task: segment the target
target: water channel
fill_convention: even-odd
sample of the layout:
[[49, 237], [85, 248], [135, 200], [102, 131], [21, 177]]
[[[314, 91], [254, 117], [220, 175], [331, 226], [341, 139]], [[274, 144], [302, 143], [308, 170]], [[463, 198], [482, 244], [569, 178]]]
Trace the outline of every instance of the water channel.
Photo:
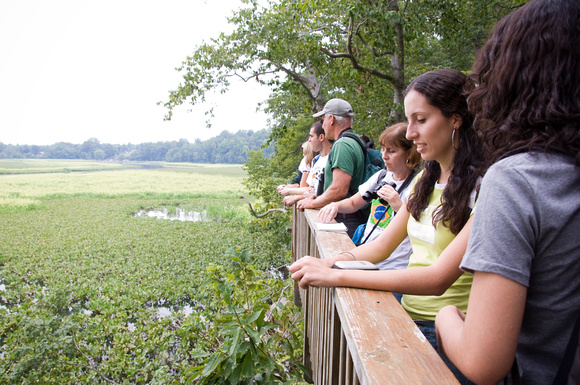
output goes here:
[[194, 222], [207, 220], [207, 211], [187, 211], [183, 209], [178, 208], [170, 211], [165, 208], [161, 209], [141, 210], [133, 214], [136, 217], [153, 218], [169, 220], [190, 221]]

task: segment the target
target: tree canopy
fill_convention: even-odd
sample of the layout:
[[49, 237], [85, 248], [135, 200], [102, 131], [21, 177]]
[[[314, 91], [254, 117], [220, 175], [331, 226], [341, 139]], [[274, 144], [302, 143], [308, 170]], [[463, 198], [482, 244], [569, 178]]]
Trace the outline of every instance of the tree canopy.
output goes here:
[[[301, 155], [298, 147], [290, 158], [285, 147], [278, 144], [296, 141], [298, 128], [305, 136], [309, 126], [302, 118], [312, 121], [312, 113], [321, 110], [326, 101], [336, 96], [351, 102], [355, 112], [354, 130], [375, 140], [387, 125], [404, 120], [403, 93], [408, 83], [421, 73], [438, 68], [454, 68], [465, 72], [469, 71], [477, 51], [484, 43], [493, 25], [506, 14], [524, 4], [527, 0], [424, 0], [420, 1], [372, 0], [241, 0], [240, 7], [228, 20], [234, 28], [230, 34], [224, 33], [196, 47], [177, 70], [183, 73], [182, 82], [169, 95], [164, 104], [167, 109], [166, 119], [171, 119], [175, 107], [185, 103], [197, 104], [203, 102], [208, 91], [227, 92], [231, 78], [237, 77], [247, 81], [256, 81], [271, 88], [271, 96], [263, 103], [265, 111], [271, 115], [270, 139], [277, 151], [273, 158], [258, 160], [260, 154], [252, 153], [248, 166], [251, 184], [267, 202], [274, 198], [267, 191], [296, 169], [287, 160], [299, 161]], [[266, 179], [270, 187], [263, 186]]]
[[273, 116], [272, 138], [282, 137], [290, 121], [300, 116], [308, 116], [321, 109], [325, 102], [332, 97], [341, 97], [349, 101], [355, 110], [359, 131], [373, 137], [377, 136], [387, 124], [403, 120], [402, 95], [407, 83], [420, 73], [433, 69], [447, 67], [468, 71], [478, 48], [483, 44], [491, 27], [504, 15], [523, 4], [525, 0], [464, 1], [452, 0], [399, 1], [391, 0], [295, 0], [275, 1], [241, 0], [241, 8], [228, 20], [235, 28], [231, 34], [224, 34], [195, 48], [178, 69], [183, 73], [183, 82], [170, 92], [166, 105], [169, 120], [175, 107], [184, 103], [196, 104], [204, 101], [208, 90], [227, 91], [232, 77], [238, 77], [248, 81], [254, 80], [271, 87], [273, 91], [266, 103], [266, 110]]

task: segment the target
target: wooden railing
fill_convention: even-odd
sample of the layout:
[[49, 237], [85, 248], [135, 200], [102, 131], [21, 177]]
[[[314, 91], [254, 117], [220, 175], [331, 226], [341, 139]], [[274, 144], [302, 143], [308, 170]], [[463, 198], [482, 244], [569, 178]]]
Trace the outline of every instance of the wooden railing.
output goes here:
[[[317, 385], [384, 384], [458, 384], [456, 379], [399, 303], [390, 292], [345, 288], [312, 288], [304, 290], [295, 285], [295, 300], [303, 309], [305, 328], [304, 355], [304, 365], [310, 370], [312, 382]], [[324, 259], [355, 247], [346, 232], [326, 232], [317, 230], [317, 210], [293, 210], [292, 242], [292, 261], [307, 255]]]

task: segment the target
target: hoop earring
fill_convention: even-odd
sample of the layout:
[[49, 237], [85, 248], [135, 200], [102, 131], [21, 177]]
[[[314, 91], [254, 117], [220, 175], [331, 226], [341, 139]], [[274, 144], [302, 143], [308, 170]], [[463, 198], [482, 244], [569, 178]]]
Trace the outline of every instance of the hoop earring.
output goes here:
[[452, 133], [452, 145], [455, 150], [458, 150], [458, 147], [455, 146], [455, 142], [454, 137], [457, 129], [454, 129]]

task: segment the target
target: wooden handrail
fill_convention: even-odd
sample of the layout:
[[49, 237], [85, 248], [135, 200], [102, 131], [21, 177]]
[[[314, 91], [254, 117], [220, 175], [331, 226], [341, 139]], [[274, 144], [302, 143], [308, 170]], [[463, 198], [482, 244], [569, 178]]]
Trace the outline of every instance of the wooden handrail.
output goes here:
[[[315, 385], [386, 384], [458, 384], [457, 380], [399, 303], [390, 292], [349, 288], [312, 288], [304, 290], [295, 285], [295, 300], [303, 309], [305, 329], [304, 354], [304, 364], [310, 371]], [[345, 232], [317, 231], [318, 210], [293, 210], [292, 256], [293, 261], [307, 255], [324, 259], [343, 251], [352, 250], [355, 246]]]

